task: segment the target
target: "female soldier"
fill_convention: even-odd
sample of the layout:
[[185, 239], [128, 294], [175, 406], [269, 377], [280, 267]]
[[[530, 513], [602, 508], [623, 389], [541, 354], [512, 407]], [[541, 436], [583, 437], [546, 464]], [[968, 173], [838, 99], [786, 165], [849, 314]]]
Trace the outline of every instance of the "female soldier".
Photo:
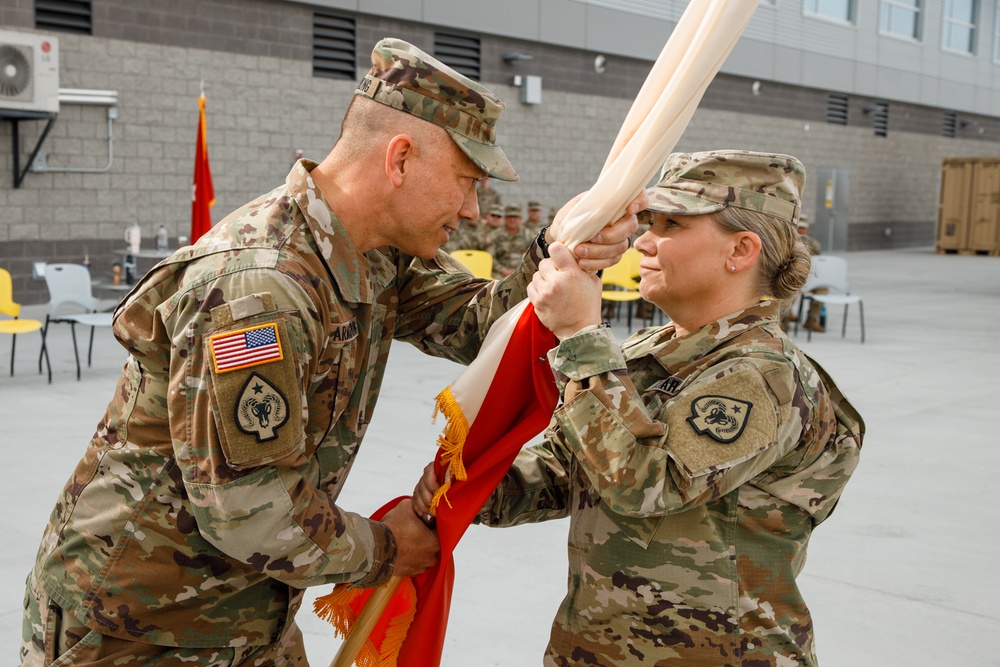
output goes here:
[[[857, 462], [865, 425], [826, 374], [780, 331], [781, 312], [805, 282], [810, 266], [809, 252], [796, 233], [805, 168], [794, 157], [738, 151], [673, 154], [665, 164], [660, 182], [647, 192], [649, 230], [639, 238], [642, 296], [665, 312], [672, 323], [641, 331], [619, 346], [601, 318], [601, 281], [577, 268], [568, 249], [556, 243], [527, 291], [540, 319], [561, 341], [548, 357], [564, 397], [544, 442], [523, 451], [478, 518], [485, 524], [503, 526], [569, 516], [569, 589], [553, 624], [545, 665], [727, 665], [788, 667], [816, 665], [811, 617], [794, 581], [803, 566], [811, 529], [830, 514]], [[414, 493], [414, 509], [423, 514], [437, 485], [430, 465]]]

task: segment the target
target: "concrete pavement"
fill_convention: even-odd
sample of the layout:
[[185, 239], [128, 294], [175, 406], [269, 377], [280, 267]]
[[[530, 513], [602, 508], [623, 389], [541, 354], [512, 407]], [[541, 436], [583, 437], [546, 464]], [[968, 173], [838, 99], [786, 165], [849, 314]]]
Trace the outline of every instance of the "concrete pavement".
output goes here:
[[[803, 330], [796, 340], [827, 369], [866, 419], [868, 429], [860, 466], [834, 515], [815, 532], [800, 586], [815, 618], [818, 656], [823, 667], [852, 667], [874, 665], [1000, 667], [995, 641], [1000, 635], [1000, 574], [1000, 514], [996, 506], [1000, 452], [996, 429], [1000, 358], [995, 341], [1000, 332], [1000, 257], [937, 255], [929, 249], [847, 253], [854, 292], [864, 298], [868, 341], [860, 345], [857, 313], [851, 312], [846, 339], [839, 336], [840, 312], [828, 313], [828, 333], [815, 335], [808, 344]], [[107, 330], [98, 330], [94, 363], [77, 382], [68, 326], [54, 328], [49, 342], [54, 383], [37, 374], [38, 334], [19, 336], [16, 376], [8, 377], [10, 338], [0, 336], [0, 439], [8, 456], [2, 474], [0, 530], [7, 544], [0, 552], [0, 645], [8, 647], [6, 660], [13, 663], [19, 643], [24, 578], [31, 566], [44, 524], [56, 497], [83, 450], [114, 387], [124, 355]], [[443, 665], [516, 667], [540, 664], [550, 622], [564, 591], [566, 521], [502, 530], [472, 527], [456, 552], [457, 581]], [[405, 344], [394, 346], [381, 401], [340, 505], [367, 514], [391, 497], [409, 492], [423, 465], [432, 457], [441, 424], [431, 424], [432, 398], [458, 375], [459, 366], [425, 357]], [[299, 615], [312, 665], [328, 665], [340, 641], [306, 607]], [[45, 316], [41, 307], [28, 307], [23, 317]], [[625, 335], [624, 317], [615, 332]]]

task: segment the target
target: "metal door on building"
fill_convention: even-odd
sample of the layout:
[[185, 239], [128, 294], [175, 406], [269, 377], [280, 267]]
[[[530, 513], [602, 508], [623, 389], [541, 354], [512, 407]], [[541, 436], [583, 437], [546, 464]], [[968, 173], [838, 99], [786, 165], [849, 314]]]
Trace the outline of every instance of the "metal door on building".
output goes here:
[[823, 253], [846, 252], [848, 243], [850, 169], [842, 167], [820, 166], [815, 171], [815, 182], [817, 186], [817, 199], [815, 219], [812, 223], [809, 234], [821, 244]]

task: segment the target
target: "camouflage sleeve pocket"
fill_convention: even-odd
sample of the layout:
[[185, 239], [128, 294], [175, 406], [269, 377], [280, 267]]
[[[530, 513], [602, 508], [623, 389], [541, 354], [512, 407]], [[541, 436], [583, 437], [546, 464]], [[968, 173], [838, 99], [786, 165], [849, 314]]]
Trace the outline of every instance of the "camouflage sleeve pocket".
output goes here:
[[286, 314], [275, 310], [269, 292], [247, 297], [213, 308], [212, 315], [214, 328], [204, 339], [204, 352], [215, 419], [221, 448], [228, 464], [235, 469], [246, 469], [275, 462], [295, 452], [304, 440], [301, 413], [301, 390], [295, 340], [290, 337], [290, 323]]
[[677, 464], [682, 477], [689, 482], [710, 473], [730, 468], [755, 456], [776, 442], [778, 426], [777, 407], [760, 373], [754, 368], [743, 365], [736, 365], [706, 382], [697, 382], [688, 387], [666, 405], [665, 420], [668, 426], [667, 446]]

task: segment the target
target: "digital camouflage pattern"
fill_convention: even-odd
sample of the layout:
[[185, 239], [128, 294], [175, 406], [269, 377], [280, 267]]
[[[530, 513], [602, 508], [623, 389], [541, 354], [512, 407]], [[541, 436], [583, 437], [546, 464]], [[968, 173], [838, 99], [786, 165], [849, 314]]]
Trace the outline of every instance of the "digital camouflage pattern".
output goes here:
[[[371, 587], [391, 576], [396, 547], [387, 526], [338, 507], [336, 502], [373, 414], [391, 341], [406, 340], [429, 354], [468, 364], [476, 355], [490, 323], [526, 296], [526, 285], [542, 256], [537, 248], [510, 279], [484, 286], [443, 253], [424, 261], [388, 249], [358, 253], [308, 174], [316, 163], [301, 161], [292, 168], [284, 185], [233, 212], [196, 245], [182, 249], [150, 271], [114, 314], [114, 334], [130, 354], [105, 414], [54, 509], [28, 583], [28, 597], [40, 604], [44, 596], [102, 635], [135, 642], [184, 647], [246, 647], [274, 643], [290, 625], [302, 587], [347, 581]], [[226, 361], [218, 340], [269, 347], [275, 330], [282, 358], [264, 355], [255, 362]], [[45, 645], [32, 622], [25, 625], [25, 651]]]
[[518, 176], [503, 150], [496, 143], [496, 124], [505, 106], [489, 89], [459, 73], [413, 45], [399, 39], [385, 38], [375, 45], [371, 55], [372, 67], [356, 89], [356, 93], [444, 128], [464, 153], [490, 176], [506, 181], [517, 181]]
[[789, 155], [773, 154], [736, 150], [718, 150], [705, 152], [671, 154], [663, 165], [659, 182], [646, 191], [649, 198], [648, 210], [677, 215], [691, 215], [712, 213], [727, 207], [733, 207], [765, 213], [794, 224], [801, 211], [800, 193], [804, 190], [805, 168], [797, 158]]
[[647, 665], [771, 667], [815, 666], [811, 616], [796, 586], [812, 528], [830, 515], [857, 463], [864, 430], [863, 421], [825, 373], [815, 365], [779, 330], [777, 301], [764, 302], [675, 339], [672, 325], [642, 330], [619, 347], [606, 327], [590, 327], [563, 341], [549, 356], [565, 398], [543, 443], [524, 450], [478, 518], [489, 525], [509, 525], [569, 516], [569, 589], [555, 619], [544, 665], [561, 667]]
[[487, 250], [494, 256], [493, 271], [493, 276], [498, 279], [504, 277], [504, 268], [508, 272], [513, 270], [519, 265], [524, 254], [528, 247], [533, 245], [536, 235], [521, 227], [513, 234], [507, 231], [503, 225], [490, 231], [487, 236]]

